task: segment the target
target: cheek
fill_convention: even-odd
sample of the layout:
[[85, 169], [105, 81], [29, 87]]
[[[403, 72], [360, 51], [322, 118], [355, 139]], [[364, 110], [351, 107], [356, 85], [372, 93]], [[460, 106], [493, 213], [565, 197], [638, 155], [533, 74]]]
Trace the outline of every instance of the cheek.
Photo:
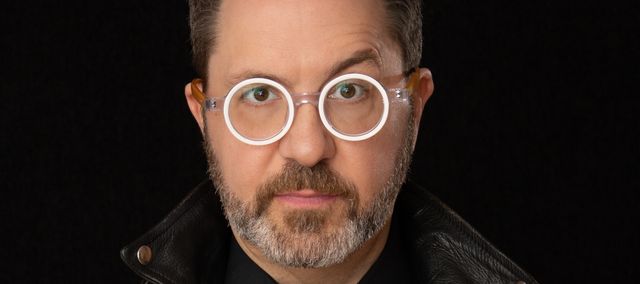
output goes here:
[[396, 166], [396, 159], [404, 142], [407, 129], [406, 125], [408, 113], [401, 111], [390, 117], [385, 126], [378, 134], [367, 140], [355, 143], [342, 141], [336, 141], [338, 151], [332, 166], [346, 178], [355, 183], [358, 188], [362, 204], [368, 204], [371, 199], [380, 191], [394, 172]]
[[212, 117], [207, 121], [208, 133], [207, 133], [217, 159], [219, 169], [221, 172], [227, 189], [231, 191], [239, 198], [244, 201], [250, 200], [254, 195], [256, 188], [278, 169], [274, 163], [273, 155], [277, 152], [272, 145], [262, 146], [254, 146], [248, 145], [236, 139], [227, 129], [222, 117]]

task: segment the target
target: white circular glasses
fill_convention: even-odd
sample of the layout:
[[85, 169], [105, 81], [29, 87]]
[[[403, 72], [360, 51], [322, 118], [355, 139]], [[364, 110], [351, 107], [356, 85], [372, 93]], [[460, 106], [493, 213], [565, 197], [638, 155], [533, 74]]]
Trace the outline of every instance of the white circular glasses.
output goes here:
[[201, 79], [196, 79], [191, 83], [192, 93], [201, 103], [206, 111], [220, 111], [219, 102], [224, 99], [222, 109], [226, 125], [230, 131], [238, 140], [251, 145], [267, 145], [275, 142], [282, 138], [292, 126], [296, 108], [303, 104], [312, 104], [317, 106], [322, 123], [331, 134], [341, 139], [349, 141], [360, 141], [370, 138], [379, 132], [387, 121], [391, 102], [407, 103], [419, 72], [413, 72], [405, 88], [386, 89], [378, 81], [367, 75], [355, 73], [342, 75], [330, 81], [318, 92], [291, 94], [281, 83], [265, 78], [254, 78], [243, 80], [228, 91], [227, 96], [207, 98], [197, 86], [201, 84]]

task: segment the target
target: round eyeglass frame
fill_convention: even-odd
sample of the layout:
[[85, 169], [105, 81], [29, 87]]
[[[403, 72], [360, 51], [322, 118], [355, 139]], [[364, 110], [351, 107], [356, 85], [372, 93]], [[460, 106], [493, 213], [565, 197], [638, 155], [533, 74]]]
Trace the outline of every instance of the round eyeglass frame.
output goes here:
[[[288, 131], [292, 125], [294, 117], [294, 113], [295, 107], [291, 96], [285, 87], [273, 80], [262, 78], [253, 78], [244, 80], [234, 86], [227, 94], [224, 101], [223, 112], [225, 122], [227, 127], [236, 138], [247, 144], [260, 146], [263, 145], [267, 145], [275, 142], [283, 137]], [[268, 138], [259, 140], [253, 139], [249, 139], [237, 131], [233, 124], [229, 115], [229, 109], [233, 95], [239, 90], [250, 84], [267, 84], [274, 87], [283, 94], [287, 101], [288, 108], [287, 111], [287, 119], [283, 128], [282, 128], [274, 135]]]
[[[352, 73], [339, 76], [333, 79], [324, 85], [319, 95], [317, 106], [321, 120], [325, 128], [333, 135], [341, 139], [348, 141], [360, 141], [368, 139], [375, 135], [383, 128], [387, 121], [390, 107], [390, 101], [386, 91], [391, 91], [395, 93], [395, 98], [406, 99], [404, 97], [408, 96], [418, 78], [419, 74], [417, 67], [414, 73], [412, 73], [406, 88], [397, 88], [386, 90], [378, 81], [371, 77], [363, 74], [356, 73]], [[318, 93], [291, 94], [283, 85], [273, 80], [262, 78], [250, 78], [240, 82], [230, 89], [224, 97], [223, 114], [226, 126], [235, 138], [247, 144], [258, 146], [267, 145], [276, 142], [289, 132], [295, 118], [295, 112], [297, 107], [301, 104], [309, 103], [316, 104], [308, 100], [303, 100], [299, 103], [294, 103], [293, 96], [301, 96], [318, 95]], [[237, 131], [233, 124], [229, 115], [229, 108], [233, 97], [236, 92], [242, 88], [251, 84], [267, 84], [272, 86], [282, 93], [287, 101], [288, 110], [287, 119], [284, 126], [275, 134], [269, 138], [261, 139], [251, 139], [246, 137]], [[336, 83], [351, 79], [364, 80], [373, 85], [381, 95], [383, 100], [383, 112], [375, 127], [363, 133], [353, 135], [345, 134], [335, 129], [327, 117], [326, 118], [324, 103], [329, 92]], [[216, 98], [210, 98], [206, 99], [203, 93], [195, 86], [202, 81], [195, 79], [191, 83], [192, 93], [198, 99], [206, 110], [218, 110]]]

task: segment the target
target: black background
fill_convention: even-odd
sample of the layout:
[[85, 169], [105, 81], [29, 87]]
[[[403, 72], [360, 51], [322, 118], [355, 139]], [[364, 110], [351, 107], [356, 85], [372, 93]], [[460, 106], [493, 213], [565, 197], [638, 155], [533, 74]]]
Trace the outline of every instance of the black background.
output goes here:
[[[543, 283], [614, 283], [633, 279], [639, 268], [637, 223], [639, 159], [638, 86], [640, 78], [638, 9], [622, 3], [551, 1], [493, 1], [435, 0], [425, 2], [425, 48], [422, 65], [432, 69], [437, 88], [425, 111], [411, 176], [446, 202], [492, 242]], [[0, 183], [3, 189], [3, 238], [1, 282], [133, 282], [135, 278], [119, 260], [118, 250], [160, 220], [205, 174], [205, 162], [200, 145], [200, 135], [183, 99], [183, 85], [194, 76], [190, 63], [186, 3], [182, 1], [66, 1], [61, 4], [14, 1], [3, 4], [0, 12], [2, 28]]]

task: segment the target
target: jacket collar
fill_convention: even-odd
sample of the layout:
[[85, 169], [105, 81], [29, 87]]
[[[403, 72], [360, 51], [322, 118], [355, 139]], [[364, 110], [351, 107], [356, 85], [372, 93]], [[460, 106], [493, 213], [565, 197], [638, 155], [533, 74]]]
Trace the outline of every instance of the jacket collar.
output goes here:
[[[480, 236], [472, 227], [428, 191], [409, 181], [400, 192], [395, 208], [394, 214], [398, 214], [403, 241], [409, 245], [413, 267], [421, 283], [507, 283], [525, 279], [527, 284], [537, 282]], [[154, 283], [198, 283], [205, 274], [225, 275], [228, 238], [232, 235], [222, 211], [220, 202], [211, 182], [207, 180], [198, 185], [167, 217], [145, 234], [121, 250], [121, 258], [133, 271], [143, 278]]]
[[[198, 283], [201, 276], [209, 269], [219, 270], [223, 273], [226, 266], [227, 240], [231, 233], [221, 209], [221, 205], [211, 182], [207, 180], [198, 185], [189, 195], [158, 224], [139, 238], [122, 249], [120, 253], [122, 260], [136, 273], [143, 278], [153, 283]], [[220, 263], [207, 263], [211, 260], [220, 260]], [[150, 259], [147, 264], [142, 261], [145, 257]]]

